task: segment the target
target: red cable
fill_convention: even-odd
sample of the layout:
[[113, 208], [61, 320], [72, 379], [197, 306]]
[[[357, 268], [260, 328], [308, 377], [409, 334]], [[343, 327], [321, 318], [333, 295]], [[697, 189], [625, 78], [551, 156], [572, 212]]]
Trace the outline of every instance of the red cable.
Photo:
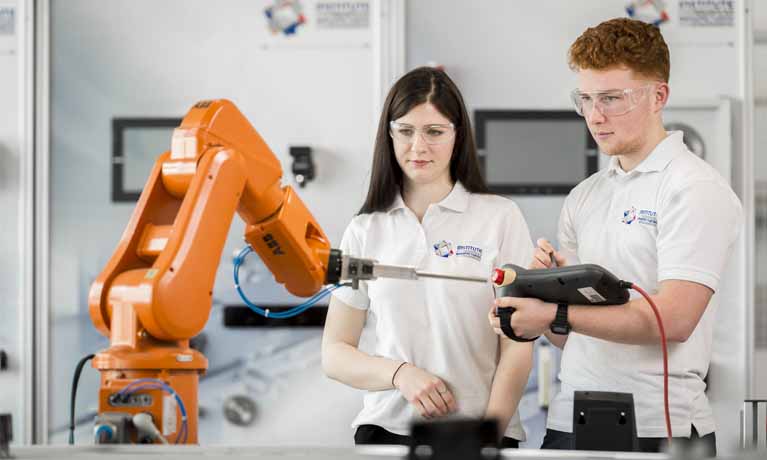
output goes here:
[[668, 394], [668, 360], [667, 343], [665, 331], [663, 323], [657, 307], [651, 298], [643, 289], [632, 283], [630, 287], [638, 292], [647, 300], [654, 312], [660, 332], [662, 350], [663, 354], [663, 366], [664, 388], [664, 402], [665, 418], [669, 447], [672, 441], [672, 434], [670, 416]]

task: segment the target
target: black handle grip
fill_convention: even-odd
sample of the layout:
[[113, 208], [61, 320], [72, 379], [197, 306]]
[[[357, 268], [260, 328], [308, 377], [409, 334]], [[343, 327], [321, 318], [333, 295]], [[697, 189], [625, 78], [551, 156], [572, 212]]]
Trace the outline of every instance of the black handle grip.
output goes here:
[[[511, 264], [506, 264], [501, 268], [509, 268], [515, 270], [516, 276], [513, 282], [497, 289], [496, 297], [511, 297], [536, 298], [549, 303], [576, 305], [584, 304], [596, 306], [625, 304], [629, 299], [629, 293], [626, 284], [601, 266], [590, 264], [578, 265], [548, 269], [530, 270]], [[535, 341], [538, 337], [531, 339], [521, 338], [515, 335], [511, 326], [511, 316], [516, 309], [512, 307], [497, 308], [497, 314], [500, 318], [501, 328], [505, 335], [513, 340], [520, 342]]]
[[511, 317], [516, 309], [513, 307], [498, 307], [496, 310], [496, 315], [499, 317], [500, 321], [501, 328], [505, 335], [511, 339], [518, 342], [531, 342], [537, 340], [539, 336], [529, 339], [518, 337], [514, 332], [511, 326]]

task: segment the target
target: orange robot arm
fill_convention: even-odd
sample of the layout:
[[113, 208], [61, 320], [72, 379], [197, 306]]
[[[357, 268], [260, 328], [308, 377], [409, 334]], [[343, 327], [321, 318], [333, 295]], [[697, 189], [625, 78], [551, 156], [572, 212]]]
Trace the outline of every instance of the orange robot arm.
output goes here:
[[[309, 296], [320, 290], [324, 284], [338, 282], [341, 264], [340, 252], [330, 248], [328, 239], [304, 204], [289, 186], [281, 187], [282, 169], [277, 159], [250, 123], [229, 100], [201, 101], [193, 106], [173, 134], [171, 150], [158, 158], [127, 226], [111, 259], [91, 287], [89, 294], [90, 315], [96, 328], [110, 339], [110, 347], [96, 355], [92, 364], [101, 372], [99, 416], [106, 418], [102, 425], [113, 425], [130, 416], [146, 411], [154, 421], [162, 421], [164, 434], [175, 434], [176, 442], [197, 443], [197, 377], [207, 369], [207, 360], [198, 352], [189, 348], [189, 340], [202, 330], [209, 317], [215, 275], [233, 216], [237, 212], [246, 223], [245, 238], [279, 281], [294, 295]], [[183, 431], [177, 423], [175, 410], [169, 413], [161, 390], [147, 387], [148, 399], [126, 399], [121, 397], [131, 384], [148, 379], [162, 382], [175, 391], [185, 403], [188, 416]]]
[[137, 331], [114, 331], [112, 323], [116, 305], [131, 304], [135, 310], [136, 328], [145, 329], [152, 337], [163, 340], [186, 340], [199, 333], [208, 319], [215, 274], [235, 210], [247, 224], [245, 237], [279, 282], [297, 296], [311, 296], [328, 282], [338, 280], [327, 276], [331, 251], [328, 239], [303, 203], [290, 186], [281, 187], [282, 170], [278, 160], [248, 121], [229, 100], [201, 101], [191, 109], [173, 134], [171, 151], [159, 157], [127, 227], [112, 258], [92, 286], [89, 297], [90, 313], [95, 326], [106, 335], [133, 334]]

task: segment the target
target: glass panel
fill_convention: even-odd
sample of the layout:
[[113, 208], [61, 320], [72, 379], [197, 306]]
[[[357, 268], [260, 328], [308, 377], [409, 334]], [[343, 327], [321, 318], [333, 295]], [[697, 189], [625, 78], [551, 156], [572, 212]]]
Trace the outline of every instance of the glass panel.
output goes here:
[[[261, 1], [233, 0], [225, 5], [205, 0], [114, 0], [108, 9], [96, 8], [91, 0], [51, 0], [51, 232], [51, 302], [49, 432], [52, 443], [66, 443], [70, 385], [77, 360], [107, 347], [108, 343], [92, 326], [87, 303], [89, 287], [111, 256], [133, 210], [134, 203], [112, 203], [112, 120], [116, 118], [181, 118], [196, 101], [211, 97], [232, 99], [283, 163], [283, 184], [294, 185], [289, 154], [289, 145], [314, 145], [319, 177], [299, 192], [331, 240], [336, 244], [364, 198], [363, 179], [370, 165], [370, 146], [374, 137], [371, 29], [315, 30], [317, 41], [300, 29], [295, 37], [274, 36]], [[351, 445], [349, 426], [360, 406], [361, 396], [356, 391], [324, 377], [320, 365], [320, 327], [290, 328], [232, 329], [223, 327], [223, 308], [228, 305], [243, 305], [233, 288], [232, 257], [242, 246], [243, 222], [235, 216], [220, 260], [213, 292], [213, 309], [206, 327], [209, 368], [200, 385], [200, 443]], [[124, 145], [128, 151], [123, 173], [125, 189], [141, 189], [156, 156], [169, 148], [171, 130], [139, 131], [128, 129]], [[255, 303], [293, 306], [300, 300], [288, 294], [255, 255], [242, 273], [243, 286]], [[79, 445], [93, 443], [93, 418], [97, 410], [98, 374], [89, 364], [83, 371], [78, 392], [76, 441]], [[245, 428], [225, 413], [231, 396], [244, 395], [256, 403], [257, 417]], [[343, 130], [338, 131], [338, 113], [345, 115]], [[312, 416], [294, 416], [307, 407]], [[328, 116], [328, 107], [339, 110]], [[345, 193], [353, 198], [338, 201]], [[314, 2], [305, 7], [314, 12]]]
[[31, 314], [22, 317], [25, 306], [22, 289], [22, 273], [26, 266], [32, 264], [32, 254], [27, 254], [22, 247], [24, 232], [32, 227], [22, 221], [27, 203], [23, 201], [22, 157], [26, 154], [23, 150], [24, 142], [21, 136], [25, 108], [19, 95], [23, 92], [24, 83], [19, 77], [32, 79], [30, 75], [20, 72], [20, 64], [24, 62], [25, 52], [18, 37], [25, 30], [19, 28], [17, 21], [24, 16], [24, 11], [13, 3], [0, 5], [0, 102], [0, 192], [0, 362], [0, 405], [0, 414], [11, 414], [13, 423], [13, 444], [23, 444], [24, 438], [22, 417], [24, 412], [25, 366], [29, 364], [22, 353], [26, 353], [22, 323], [30, 320]]
[[[24, 361], [20, 355], [22, 350], [21, 345], [20, 315], [21, 259], [25, 256], [20, 249], [20, 191], [19, 144], [0, 142], [0, 211], [2, 215], [0, 227], [0, 253], [3, 261], [0, 265], [0, 338], [0, 354], [4, 355], [8, 367], [0, 371], [0, 387], [4, 389], [0, 394], [0, 413], [11, 413], [14, 420], [14, 432], [19, 432], [20, 426], [22, 387], [20, 363]], [[6, 125], [0, 124], [0, 139], [17, 139], [18, 127], [14, 122]], [[17, 98], [10, 94], [7, 99], [2, 96], [7, 90], [0, 85], [0, 98], [14, 102]], [[16, 107], [4, 108], [0, 109], [0, 113], [10, 111], [12, 117]], [[3, 65], [4, 57], [0, 57], [0, 69], [4, 69]], [[0, 72], [0, 82], [5, 78], [5, 72]]]
[[755, 343], [754, 370], [756, 386], [753, 391], [755, 396], [767, 394], [767, 101], [761, 98], [756, 105], [754, 115], [754, 128], [755, 138], [754, 147], [755, 193], [755, 271], [754, 275], [755, 283], [754, 308], [754, 337]]
[[753, 60], [752, 64], [755, 102], [753, 134], [754, 138], [754, 179], [755, 183], [754, 198], [755, 231], [754, 252], [754, 339], [755, 343], [754, 362], [754, 386], [752, 396], [757, 397], [767, 395], [767, 83], [767, 6], [762, 2], [753, 2], [752, 8], [754, 33], [756, 39], [753, 49]]

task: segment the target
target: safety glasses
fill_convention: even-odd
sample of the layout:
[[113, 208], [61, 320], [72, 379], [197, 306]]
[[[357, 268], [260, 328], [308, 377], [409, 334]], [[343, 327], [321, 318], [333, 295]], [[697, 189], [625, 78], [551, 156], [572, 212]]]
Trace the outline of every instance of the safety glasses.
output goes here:
[[589, 116], [595, 107], [605, 116], [619, 116], [627, 113], [635, 109], [639, 104], [644, 96], [648, 94], [650, 89], [655, 87], [654, 83], [635, 88], [631, 88], [602, 91], [584, 92], [576, 89], [571, 92], [571, 99], [578, 114], [585, 117]]
[[402, 144], [409, 144], [413, 143], [418, 135], [429, 145], [435, 145], [448, 143], [452, 140], [455, 134], [455, 128], [452, 123], [446, 124], [439, 124], [425, 125], [420, 128], [407, 124], [391, 121], [389, 133], [393, 140]]

